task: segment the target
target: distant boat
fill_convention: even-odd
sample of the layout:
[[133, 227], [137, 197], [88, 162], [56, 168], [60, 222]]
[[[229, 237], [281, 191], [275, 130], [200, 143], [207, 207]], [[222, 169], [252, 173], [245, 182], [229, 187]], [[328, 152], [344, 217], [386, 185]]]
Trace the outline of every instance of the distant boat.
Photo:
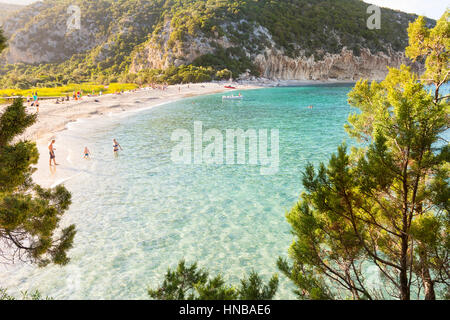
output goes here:
[[224, 86], [225, 88], [230, 89], [236, 89], [236, 87], [230, 86]]
[[243, 96], [241, 95], [237, 96], [231, 95], [233, 96], [223, 96], [222, 99], [225, 100], [239, 100], [243, 99]]

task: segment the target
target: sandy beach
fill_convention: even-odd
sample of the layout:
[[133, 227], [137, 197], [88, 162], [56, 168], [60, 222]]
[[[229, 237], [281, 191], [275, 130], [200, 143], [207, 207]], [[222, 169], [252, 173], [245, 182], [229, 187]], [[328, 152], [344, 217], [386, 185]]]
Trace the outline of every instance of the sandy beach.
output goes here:
[[[72, 100], [57, 104], [52, 100], [41, 100], [37, 122], [26, 131], [19, 139], [24, 139], [36, 142], [40, 155], [37, 170], [33, 176], [34, 181], [45, 187], [53, 187], [71, 178], [77, 169], [77, 165], [67, 160], [71, 157], [68, 147], [62, 139], [58, 139], [58, 133], [66, 129], [68, 125], [78, 120], [91, 119], [101, 120], [103, 117], [108, 120], [112, 116], [131, 111], [145, 110], [181, 99], [208, 94], [224, 93], [237, 95], [241, 91], [266, 87], [315, 85], [320, 84], [341, 83], [337, 81], [275, 81], [271, 80], [259, 81], [247, 81], [235, 84], [236, 90], [231, 90], [224, 87], [227, 83], [205, 83], [168, 86], [166, 90], [147, 88], [138, 89], [132, 92], [126, 92], [119, 94], [109, 94], [91, 97], [85, 96], [80, 100], [76, 101]], [[56, 160], [60, 164], [56, 167], [52, 166], [49, 171], [48, 154], [48, 144], [52, 138], [56, 138]], [[29, 112], [36, 112], [36, 108], [29, 106]], [[6, 107], [0, 106], [0, 112]]]
[[[232, 90], [224, 88], [224, 85], [219, 83], [199, 83], [201, 84], [179, 85], [170, 86], [165, 90], [147, 88], [139, 89], [133, 92], [127, 92], [120, 94], [109, 94], [91, 97], [85, 96], [82, 99], [77, 101], [71, 100], [67, 102], [56, 104], [54, 100], [41, 100], [37, 122], [26, 131], [20, 138], [38, 142], [47, 141], [58, 132], [65, 129], [68, 123], [81, 119], [100, 116], [145, 108], [146, 109], [163, 104], [185, 98], [208, 94], [227, 92], [232, 92]], [[255, 85], [238, 85], [237, 91], [242, 90], [255, 89], [260, 87]], [[30, 107], [30, 112], [36, 112], [36, 108]]]
[[[85, 96], [80, 100], [76, 101], [72, 100], [57, 104], [52, 100], [41, 100], [37, 122], [27, 130], [20, 138], [38, 142], [47, 141], [58, 132], [65, 129], [68, 123], [73, 122], [79, 119], [101, 116], [107, 114], [113, 114], [122, 112], [143, 109], [147, 109], [159, 105], [178, 100], [195, 96], [225, 92], [229, 92], [236, 95], [239, 91], [269, 87], [317, 85], [343, 83], [351, 83], [348, 81], [318, 81], [310, 80], [296, 81], [288, 80], [284, 81], [264, 80], [260, 79], [256, 81], [244, 81], [239, 84], [233, 84], [237, 90], [231, 90], [224, 87], [227, 83], [206, 83], [178, 85], [168, 86], [166, 90], [147, 88], [138, 89], [133, 92], [126, 92], [119, 95], [115, 94], [109, 94], [91, 97]], [[30, 112], [37, 112], [35, 107], [29, 107]], [[0, 114], [6, 106], [7, 105], [0, 105]]]
[[[74, 165], [65, 160], [69, 157], [63, 142], [57, 138], [57, 133], [66, 129], [69, 124], [78, 120], [87, 118], [98, 119], [129, 111], [137, 111], [150, 108], [182, 99], [196, 96], [226, 92], [236, 95], [241, 91], [263, 87], [253, 84], [236, 85], [236, 90], [225, 89], [223, 83], [200, 83], [198, 84], [168, 86], [166, 90], [147, 88], [138, 89], [133, 92], [126, 92], [119, 94], [109, 94], [91, 97], [86, 96], [77, 101], [72, 100], [57, 105], [54, 100], [44, 100], [40, 101], [39, 115], [36, 123], [27, 130], [19, 139], [24, 139], [36, 142], [40, 155], [37, 170], [33, 176], [34, 181], [45, 187], [53, 187], [67, 180], [73, 175]], [[52, 138], [56, 138], [56, 151], [58, 166], [49, 169], [47, 146]], [[28, 112], [36, 112], [36, 108], [30, 107]], [[0, 111], [5, 108], [1, 106]]]

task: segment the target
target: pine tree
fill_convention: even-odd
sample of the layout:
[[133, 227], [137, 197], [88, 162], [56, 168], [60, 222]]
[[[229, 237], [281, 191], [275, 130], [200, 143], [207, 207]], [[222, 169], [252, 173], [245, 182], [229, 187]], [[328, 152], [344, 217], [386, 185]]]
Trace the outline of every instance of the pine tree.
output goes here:
[[[450, 277], [449, 254], [450, 250], [449, 184], [449, 167], [450, 149], [447, 141], [443, 139], [443, 133], [449, 129], [449, 108], [448, 97], [443, 97], [438, 90], [448, 81], [449, 72], [450, 32], [449, 13], [447, 11], [432, 30], [427, 29], [421, 17], [408, 28], [410, 42], [406, 52], [409, 58], [425, 60], [426, 72], [422, 78], [403, 65], [400, 69], [391, 68], [385, 80], [380, 83], [360, 80], [349, 95], [349, 103], [360, 110], [349, 117], [346, 131], [359, 142], [359, 147], [354, 147], [349, 154], [345, 145], [340, 146], [327, 165], [321, 164], [317, 170], [309, 164], [303, 175], [304, 192], [299, 202], [286, 216], [295, 238], [289, 252], [292, 263], [280, 258], [278, 264], [280, 270], [292, 280], [297, 287], [296, 292], [300, 298], [319, 299], [349, 298], [356, 299], [377, 299], [390, 297], [407, 300], [413, 297], [431, 299], [448, 297]], [[367, 281], [366, 269], [369, 265], [375, 267], [381, 276], [382, 286], [376, 288]], [[428, 92], [427, 84], [432, 84], [434, 92]]]
[[[71, 249], [76, 227], [72, 225], [64, 229], [57, 235], [60, 219], [71, 203], [71, 195], [63, 186], [59, 186], [52, 190], [43, 188], [33, 183], [31, 176], [35, 169], [31, 166], [37, 163], [39, 155], [35, 143], [28, 141], [17, 141], [17, 136], [21, 134], [36, 121], [36, 115], [27, 114], [22, 99], [18, 99], [0, 115], [0, 261], [13, 263], [19, 260], [35, 263], [43, 266], [51, 262], [62, 265], [68, 263], [67, 251]], [[0, 29], [0, 51], [6, 47], [6, 41]]]
[[7, 40], [3, 34], [3, 30], [0, 27], [0, 52], [4, 50], [6, 48]]
[[213, 278], [209, 278], [209, 272], [203, 269], [198, 268], [197, 263], [187, 266], [184, 260], [178, 263], [176, 270], [169, 269], [162, 284], [157, 289], [149, 289], [148, 293], [151, 298], [162, 300], [271, 300], [275, 295], [278, 288], [278, 276], [274, 275], [266, 285], [256, 272], [251, 272], [248, 278], [242, 279], [238, 288], [226, 284], [222, 276], [218, 275]]
[[[52, 262], [56, 264], [63, 265], [68, 262], [67, 252], [72, 246], [73, 239], [75, 235], [75, 227], [72, 225], [62, 230], [58, 236], [56, 233], [61, 217], [71, 203], [71, 195], [63, 186], [59, 186], [53, 190], [43, 188], [33, 183], [31, 177], [34, 170], [31, 166], [37, 163], [39, 155], [35, 144], [28, 141], [20, 141], [16, 138], [36, 121], [36, 115], [27, 114], [21, 98], [16, 100], [0, 116], [0, 263], [13, 263], [18, 260], [35, 263], [42, 266]], [[42, 300], [42, 296], [37, 290], [29, 294], [23, 291], [22, 299]], [[7, 294], [5, 289], [0, 288], [0, 300], [11, 300], [16, 298]], [[6, 46], [6, 40], [0, 28], [0, 53]]]
[[21, 98], [16, 100], [7, 108], [0, 117], [0, 258], [5, 262], [13, 263], [18, 260], [36, 263], [43, 266], [51, 262], [63, 265], [69, 261], [66, 253], [71, 248], [75, 232], [75, 226], [71, 225], [57, 233], [61, 217], [68, 208], [71, 202], [71, 195], [63, 186], [59, 186], [54, 189], [45, 189], [34, 183], [31, 177], [35, 169], [31, 166], [37, 163], [39, 155], [35, 143], [28, 141], [17, 141], [16, 137], [24, 132], [26, 128], [33, 124], [36, 120], [36, 115], [27, 113]]

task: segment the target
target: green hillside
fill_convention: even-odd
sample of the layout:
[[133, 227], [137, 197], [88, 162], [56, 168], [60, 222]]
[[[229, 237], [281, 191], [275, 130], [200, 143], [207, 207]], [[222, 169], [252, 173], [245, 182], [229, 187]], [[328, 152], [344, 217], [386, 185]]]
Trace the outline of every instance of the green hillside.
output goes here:
[[[407, 44], [406, 27], [417, 17], [388, 9], [382, 9], [382, 29], [370, 31], [366, 26], [368, 4], [358, 0], [292, 0], [284, 1], [262, 0], [47, 0], [24, 8], [6, 21], [4, 27], [10, 46], [0, 59], [0, 88], [25, 88], [36, 86], [62, 85], [71, 82], [90, 81], [100, 83], [115, 81], [160, 81], [179, 82], [187, 79], [202, 80], [228, 75], [228, 69], [236, 76], [248, 70], [254, 75], [259, 75], [252, 58], [270, 46], [282, 51], [288, 57], [313, 57], [315, 61], [320, 61], [326, 53], [339, 53], [345, 46], [358, 56], [363, 47], [373, 53], [382, 52], [387, 54], [404, 51]], [[198, 41], [215, 48], [204, 54], [182, 64], [193, 64], [190, 68], [179, 66], [175, 68], [163, 67], [151, 70], [140, 65], [140, 56], [148, 47], [161, 46], [161, 55], [176, 51], [183, 53], [184, 48], [189, 47], [191, 41]], [[75, 4], [80, 7], [82, 29], [66, 33], [67, 7]], [[225, 37], [230, 45], [225, 48], [215, 41]], [[139, 74], [130, 74], [131, 64], [138, 65]], [[268, 30], [271, 39], [261, 33], [261, 29]]]

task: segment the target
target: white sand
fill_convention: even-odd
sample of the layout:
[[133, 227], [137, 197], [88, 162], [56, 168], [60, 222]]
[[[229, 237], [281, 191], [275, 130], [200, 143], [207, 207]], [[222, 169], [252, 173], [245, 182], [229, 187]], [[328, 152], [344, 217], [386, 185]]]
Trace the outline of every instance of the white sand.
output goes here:
[[[92, 97], [84, 97], [79, 101], [71, 101], [56, 105], [55, 100], [44, 100], [40, 101], [39, 115], [36, 123], [28, 129], [21, 138], [38, 142], [39, 143], [46, 142], [58, 132], [65, 129], [67, 124], [79, 119], [108, 114], [112, 114], [130, 110], [147, 109], [155, 106], [185, 98], [201, 95], [218, 93], [223, 92], [231, 92], [231, 90], [224, 88], [224, 84], [218, 83], [200, 83], [202, 84], [179, 85], [169, 86], [165, 91], [158, 89], [139, 89], [135, 92], [128, 92], [118, 95], [114, 94]], [[254, 85], [238, 85], [238, 90], [256, 89], [260, 87]], [[36, 108], [30, 107], [30, 112], [36, 112]]]
[[[135, 92], [128, 92], [118, 95], [114, 94], [92, 97], [83, 97], [81, 101], [71, 101], [56, 105], [55, 100], [41, 100], [37, 122], [27, 130], [20, 138], [35, 141], [38, 147], [40, 155], [37, 171], [33, 176], [34, 181], [45, 187], [52, 187], [71, 178], [78, 169], [66, 161], [70, 156], [64, 146], [65, 142], [57, 138], [57, 133], [66, 129], [68, 124], [80, 119], [91, 118], [101, 119], [102, 116], [109, 121], [110, 115], [142, 109], [146, 109], [185, 98], [215, 93], [230, 92], [226, 95], [237, 94], [241, 91], [266, 87], [310, 85], [332, 83], [344, 83], [344, 81], [315, 81], [311, 80], [299, 81], [278, 81], [259, 79], [255, 81], [245, 81], [238, 85], [233, 84], [238, 90], [232, 90], [224, 88], [225, 83], [207, 83], [184, 85], [176, 85], [170, 86], [165, 90], [146, 88], [148, 89], [140, 89]], [[61, 165], [49, 168], [48, 145], [51, 139], [56, 137], [56, 161]], [[30, 107], [28, 112], [36, 112], [36, 108]], [[5, 106], [0, 106], [0, 113], [4, 110]]]
[[[57, 133], [66, 129], [69, 123], [86, 118], [93, 118], [97, 119], [104, 117], [109, 119], [110, 115], [141, 109], [148, 109], [163, 104], [190, 97], [225, 92], [230, 92], [226, 95], [235, 94], [244, 90], [262, 88], [254, 84], [236, 85], [237, 91], [224, 88], [225, 83], [200, 83], [202, 84], [178, 85], [170, 86], [165, 90], [146, 88], [148, 89], [139, 89], [135, 92], [128, 92], [118, 95], [114, 94], [92, 97], [84, 97], [79, 101], [71, 101], [56, 105], [55, 100], [41, 100], [37, 122], [32, 126], [19, 138], [33, 141], [37, 143], [40, 156], [37, 166], [37, 170], [33, 176], [33, 180], [44, 187], [52, 187], [69, 179], [73, 174], [76, 168], [66, 161], [68, 155], [64, 147], [64, 141], [56, 138], [56, 160], [59, 165], [55, 167], [49, 167], [48, 145], [51, 139], [57, 137]], [[36, 112], [36, 108], [30, 107], [28, 112]], [[0, 112], [4, 107], [0, 107]]]

